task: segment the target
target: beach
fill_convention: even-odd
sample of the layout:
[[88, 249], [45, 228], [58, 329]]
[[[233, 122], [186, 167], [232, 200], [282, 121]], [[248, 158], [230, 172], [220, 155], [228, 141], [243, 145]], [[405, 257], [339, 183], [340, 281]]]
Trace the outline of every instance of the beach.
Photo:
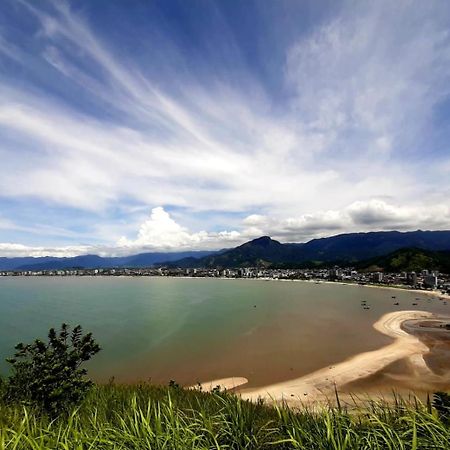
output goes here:
[[204, 392], [210, 392], [215, 389], [224, 390], [233, 390], [248, 383], [248, 379], [244, 377], [230, 377], [226, 378], [218, 379], [202, 383], [197, 383], [199, 384], [189, 387], [192, 388], [198, 389]]
[[405, 331], [401, 326], [408, 321], [425, 321], [436, 318], [432, 313], [423, 311], [399, 311], [385, 314], [373, 324], [373, 328], [379, 332], [393, 339], [393, 342], [377, 350], [361, 353], [337, 364], [323, 368], [307, 375], [294, 379], [254, 389], [246, 389], [243, 382], [238, 385], [233, 381], [239, 378], [231, 378], [211, 381], [202, 385], [206, 387], [213, 387], [219, 385], [224, 388], [239, 388], [238, 391], [243, 398], [251, 400], [263, 399], [270, 402], [286, 402], [290, 404], [309, 403], [317, 403], [333, 401], [337, 392], [350, 383], [372, 376], [397, 361], [406, 360], [413, 369], [414, 376], [418, 378], [426, 377], [439, 382], [439, 377], [430, 370], [424, 360], [424, 356], [430, 350], [418, 337]]

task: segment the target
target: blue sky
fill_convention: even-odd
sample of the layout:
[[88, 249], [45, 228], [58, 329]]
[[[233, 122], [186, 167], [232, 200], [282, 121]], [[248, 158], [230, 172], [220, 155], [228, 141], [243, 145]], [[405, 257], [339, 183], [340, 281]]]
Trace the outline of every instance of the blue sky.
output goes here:
[[378, 230], [450, 229], [450, 4], [446, 1], [351, 2], [325, 1], [110, 1], [48, 1], [4, 0], [0, 6], [0, 256], [74, 255], [89, 252], [115, 255], [154, 250], [225, 248], [267, 234], [284, 242], [298, 242], [342, 232]]

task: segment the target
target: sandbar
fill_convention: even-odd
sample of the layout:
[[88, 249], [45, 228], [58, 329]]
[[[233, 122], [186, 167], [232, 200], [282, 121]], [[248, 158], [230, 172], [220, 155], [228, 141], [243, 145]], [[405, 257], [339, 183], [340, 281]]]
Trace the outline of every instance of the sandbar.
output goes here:
[[326, 367], [304, 376], [291, 380], [255, 389], [241, 389], [240, 392], [243, 398], [253, 400], [260, 398], [273, 402], [304, 403], [327, 401], [334, 398], [336, 389], [353, 381], [370, 376], [396, 361], [407, 357], [421, 375], [431, 374], [423, 358], [424, 354], [428, 352], [428, 348], [419, 338], [404, 331], [401, 326], [406, 320], [429, 319], [434, 317], [432, 313], [420, 311], [399, 311], [385, 314], [373, 325], [376, 330], [394, 339], [394, 342], [377, 350], [362, 353], [337, 364]]
[[248, 383], [248, 379], [244, 377], [230, 377], [226, 378], [218, 379], [196, 384], [198, 385], [189, 386], [193, 389], [198, 389], [204, 392], [209, 392], [214, 389], [218, 388], [222, 391], [223, 390], [232, 390], [236, 388], [244, 385]]

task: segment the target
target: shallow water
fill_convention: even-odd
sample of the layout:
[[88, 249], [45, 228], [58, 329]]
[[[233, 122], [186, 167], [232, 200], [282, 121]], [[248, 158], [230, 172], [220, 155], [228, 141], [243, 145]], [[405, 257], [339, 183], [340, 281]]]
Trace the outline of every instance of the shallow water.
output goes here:
[[[14, 345], [20, 341], [28, 342], [36, 337], [44, 337], [49, 327], [58, 325], [64, 321], [74, 325], [80, 323], [85, 329], [93, 332], [103, 349], [90, 364], [90, 373], [97, 381], [105, 381], [114, 376], [117, 381], [130, 382], [144, 380], [165, 383], [172, 379], [185, 384], [232, 376], [242, 376], [249, 379], [250, 388], [294, 378], [343, 360], [358, 353], [379, 348], [392, 340], [372, 329], [372, 324], [387, 312], [398, 310], [421, 310], [450, 315], [450, 306], [435, 298], [405, 291], [321, 283], [250, 280], [102, 277], [90, 278], [70, 277], [0, 278], [0, 371], [5, 374], [7, 366], [3, 359], [12, 354]], [[371, 308], [365, 311], [360, 304], [364, 299]]]

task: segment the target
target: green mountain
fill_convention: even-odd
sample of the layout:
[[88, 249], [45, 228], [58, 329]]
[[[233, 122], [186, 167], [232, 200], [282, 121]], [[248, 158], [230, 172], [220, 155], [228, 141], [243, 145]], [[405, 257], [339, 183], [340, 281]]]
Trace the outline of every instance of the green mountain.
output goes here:
[[422, 249], [434, 252], [445, 250], [450, 250], [450, 231], [419, 231], [410, 232], [400, 232], [396, 231], [343, 234], [326, 238], [316, 239], [300, 244], [289, 243], [283, 244], [266, 236], [250, 241], [238, 247], [197, 259], [187, 258], [169, 263], [168, 266], [179, 267], [227, 268], [250, 267], [323, 267], [335, 264], [344, 265], [354, 265], [362, 261], [387, 255], [398, 250], [406, 248], [413, 248]]
[[264, 235], [263, 237], [255, 239], [242, 245], [219, 254], [211, 255], [208, 257], [200, 259], [200, 264], [205, 264], [206, 267], [242, 267], [251, 266], [268, 267], [274, 264], [284, 262], [295, 256], [289, 244], [283, 244]]
[[386, 272], [410, 272], [412, 271], [419, 272], [424, 269], [433, 270], [437, 270], [444, 273], [450, 273], [450, 251], [433, 251], [415, 248], [405, 248], [396, 251], [384, 256], [373, 258], [355, 265], [360, 269], [375, 270], [381, 269]]

